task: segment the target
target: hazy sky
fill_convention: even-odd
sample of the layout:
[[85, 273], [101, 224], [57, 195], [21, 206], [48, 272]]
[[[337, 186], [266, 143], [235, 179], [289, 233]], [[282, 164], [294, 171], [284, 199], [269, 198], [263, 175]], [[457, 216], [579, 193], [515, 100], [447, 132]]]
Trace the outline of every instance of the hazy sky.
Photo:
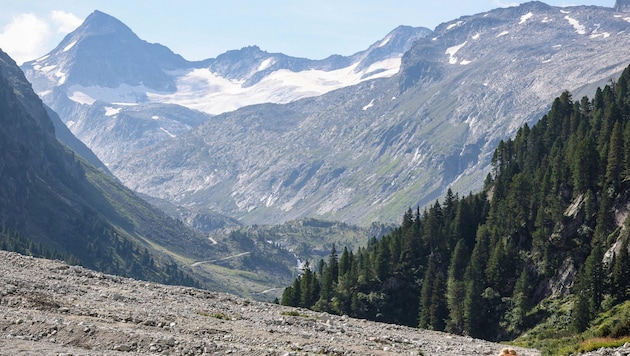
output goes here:
[[[163, 44], [190, 60], [196, 60], [215, 57], [225, 51], [255, 44], [269, 52], [281, 52], [291, 56], [320, 59], [332, 54], [350, 55], [368, 47], [399, 25], [421, 26], [433, 29], [439, 24], [463, 16], [487, 11], [499, 7], [514, 6], [526, 1], [498, 0], [399, 0], [393, 1], [371, 0], [179, 0], [3, 0], [0, 15], [0, 48], [9, 53], [18, 63], [39, 57], [53, 49], [65, 35], [77, 27], [93, 11], [97, 9], [116, 17], [128, 26], [142, 39]], [[616, 0], [550, 0], [544, 2], [556, 6], [581, 5], [613, 6]]]

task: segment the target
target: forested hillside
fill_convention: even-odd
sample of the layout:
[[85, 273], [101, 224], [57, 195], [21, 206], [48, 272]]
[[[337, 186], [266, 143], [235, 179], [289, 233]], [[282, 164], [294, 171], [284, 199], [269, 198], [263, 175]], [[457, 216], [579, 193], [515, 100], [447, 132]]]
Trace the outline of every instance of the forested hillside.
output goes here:
[[[334, 248], [327, 260], [305, 267], [300, 277], [284, 291], [282, 303], [386, 322], [416, 326], [494, 340], [514, 338], [548, 316], [532, 309], [543, 300], [566, 298], [571, 303], [565, 328], [575, 333], [583, 331], [598, 314], [630, 298], [630, 260], [628, 256], [628, 205], [630, 198], [630, 69], [626, 69], [617, 81], [597, 90], [594, 97], [575, 100], [568, 91], [555, 99], [549, 112], [531, 127], [524, 125], [514, 138], [499, 144], [492, 157], [492, 168], [482, 192], [461, 197], [450, 191], [443, 200], [422, 211], [409, 209], [404, 215], [402, 225], [380, 240], [373, 239], [367, 247], [352, 252], [346, 249], [339, 255]], [[603, 331], [602, 336], [624, 334], [623, 325], [614, 330]]]
[[155, 247], [168, 248], [175, 254], [188, 249], [203, 258], [210, 254], [203, 249], [210, 244], [204, 239], [139, 198], [113, 178], [84, 160], [57, 140], [53, 124], [46, 110], [17, 65], [8, 55], [0, 50], [0, 249], [41, 257], [60, 259], [100, 271], [164, 283], [200, 286], [199, 281], [182, 268], [175, 259]]

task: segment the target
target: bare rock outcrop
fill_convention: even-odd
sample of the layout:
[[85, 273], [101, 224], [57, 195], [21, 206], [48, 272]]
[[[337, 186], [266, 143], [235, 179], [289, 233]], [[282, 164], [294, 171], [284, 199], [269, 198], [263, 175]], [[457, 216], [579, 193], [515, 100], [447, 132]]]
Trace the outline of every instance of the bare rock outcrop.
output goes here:
[[614, 7], [615, 10], [621, 12], [630, 12], [630, 0], [617, 0]]

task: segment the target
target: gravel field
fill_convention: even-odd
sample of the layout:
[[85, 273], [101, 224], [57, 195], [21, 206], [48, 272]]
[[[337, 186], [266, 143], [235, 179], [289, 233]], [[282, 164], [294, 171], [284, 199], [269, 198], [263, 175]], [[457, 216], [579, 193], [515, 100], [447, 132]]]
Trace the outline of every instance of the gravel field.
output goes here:
[[[0, 251], [0, 355], [109, 355], [138, 354], [191, 355], [203, 354], [218, 355], [455, 355], [498, 355], [504, 346], [486, 341], [400, 326], [385, 324], [247, 300], [231, 295], [184, 287], [168, 286], [108, 275], [54, 261], [27, 257], [14, 253]], [[541, 355], [538, 351], [516, 348], [519, 356]]]

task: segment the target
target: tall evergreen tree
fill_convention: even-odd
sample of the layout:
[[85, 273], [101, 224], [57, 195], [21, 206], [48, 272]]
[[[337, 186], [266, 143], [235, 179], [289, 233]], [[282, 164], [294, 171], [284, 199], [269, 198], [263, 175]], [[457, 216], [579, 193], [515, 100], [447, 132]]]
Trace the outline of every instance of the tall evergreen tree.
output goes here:
[[448, 271], [447, 288], [447, 307], [449, 311], [449, 319], [445, 329], [449, 332], [457, 334], [462, 334], [464, 330], [464, 310], [465, 288], [464, 276], [468, 259], [468, 252], [464, 240], [459, 240], [453, 253], [450, 266]]
[[510, 303], [510, 308], [506, 316], [506, 330], [511, 333], [517, 334], [523, 330], [526, 322], [526, 314], [530, 308], [530, 296], [532, 289], [532, 283], [529, 272], [525, 269], [523, 269], [514, 288]]
[[574, 307], [572, 311], [571, 327], [572, 327], [574, 331], [579, 333], [585, 331], [588, 327], [591, 319], [591, 315], [589, 309], [589, 302], [585, 292], [583, 291], [578, 291], [576, 294], [576, 298], [574, 302]]
[[617, 302], [623, 302], [630, 299], [630, 260], [628, 248], [628, 238], [625, 238], [619, 247], [619, 251], [615, 256], [612, 272], [611, 294], [616, 298]]
[[604, 281], [605, 277], [603, 267], [603, 253], [600, 245], [596, 244], [593, 248], [584, 265], [583, 279], [583, 284], [584, 292], [587, 297], [589, 307], [590, 315], [595, 315], [600, 309], [604, 294]]
[[446, 321], [448, 317], [448, 310], [446, 300], [446, 291], [445, 280], [442, 273], [438, 273], [434, 279], [433, 279], [431, 295], [431, 300], [429, 308], [429, 325], [432, 330], [443, 331], [446, 325]]
[[431, 327], [431, 304], [433, 299], [434, 281], [437, 277], [438, 271], [437, 263], [433, 254], [429, 258], [428, 266], [424, 275], [420, 297], [419, 318], [418, 326], [425, 329]]
[[624, 153], [622, 130], [621, 124], [617, 120], [614, 124], [608, 147], [608, 154], [606, 172], [606, 183], [618, 191], [621, 179], [621, 174], [623, 169]]
[[477, 242], [473, 250], [470, 261], [465, 274], [466, 283], [464, 305], [464, 330], [466, 334], [475, 337], [481, 337], [485, 336], [484, 329], [484, 323], [487, 318], [486, 310], [482, 296], [485, 289], [485, 269], [489, 254], [489, 233], [486, 228], [482, 226], [478, 231]]

